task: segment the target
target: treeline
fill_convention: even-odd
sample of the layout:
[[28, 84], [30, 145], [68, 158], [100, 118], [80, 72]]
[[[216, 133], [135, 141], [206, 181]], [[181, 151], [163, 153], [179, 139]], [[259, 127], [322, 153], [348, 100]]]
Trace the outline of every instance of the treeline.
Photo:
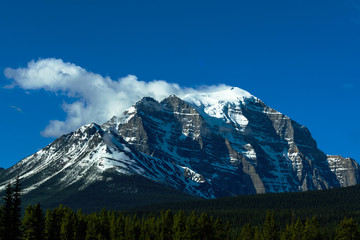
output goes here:
[[162, 211], [161, 209], [183, 210], [187, 213], [194, 211], [198, 213], [205, 212], [212, 216], [217, 217], [230, 222], [234, 231], [241, 231], [241, 227], [247, 223], [260, 226], [263, 222], [268, 209], [273, 209], [277, 222], [281, 229], [294, 220], [294, 216], [299, 217], [305, 223], [307, 218], [311, 219], [314, 215], [318, 219], [320, 226], [322, 232], [331, 232], [339, 223], [345, 217], [352, 218], [356, 221], [360, 222], [360, 184], [356, 186], [326, 190], [304, 192], [282, 193], [275, 193], [251, 195], [247, 195], [207, 200], [196, 200], [173, 203], [164, 203], [155, 205], [140, 207], [127, 211], [129, 213], [145, 214]]
[[24, 216], [19, 224], [10, 229], [18, 228], [17, 235], [9, 235], [5, 233], [9, 230], [2, 227], [0, 240], [14, 240], [18, 239], [31, 240], [68, 240], [72, 239], [81, 240], [140, 240], [138, 239], [155, 240], [230, 240], [308, 240], [331, 239], [341, 240], [360, 239], [360, 229], [358, 224], [352, 219], [343, 219], [337, 226], [330, 235], [321, 233], [318, 220], [314, 217], [301, 222], [300, 218], [281, 229], [277, 223], [272, 210], [268, 212], [262, 225], [256, 226], [248, 223], [243, 226], [240, 232], [234, 233], [230, 225], [224, 224], [220, 218], [215, 220], [210, 216], [205, 213], [199, 215], [193, 212], [188, 214], [181, 210], [175, 213], [171, 212], [170, 210], [164, 211], [158, 216], [151, 215], [140, 218], [136, 215], [124, 215], [121, 213], [113, 211], [103, 210], [97, 213], [85, 214], [79, 210], [76, 212], [69, 208], [61, 205], [49, 211], [48, 209], [44, 215], [39, 204], [26, 207]]
[[254, 224], [249, 217], [248, 223], [235, 223], [231, 225], [222, 218], [216, 218], [209, 216], [207, 212], [197, 213], [193, 211], [187, 213], [183, 210], [171, 211], [172, 210], [142, 214], [125, 214], [117, 211], [103, 210], [88, 214], [84, 213], [80, 210], [76, 211], [62, 205], [44, 212], [39, 204], [33, 205], [28, 205], [25, 209], [23, 216], [21, 216], [20, 183], [18, 178], [14, 185], [8, 184], [6, 190], [0, 210], [0, 240], [100, 240], [137, 240], [141, 239], [154, 240], [174, 239], [179, 240], [246, 240], [250, 239], [261, 240], [310, 240], [333, 239], [339, 240], [360, 239], [360, 228], [357, 222], [351, 218], [346, 218], [334, 225], [321, 225], [316, 217], [299, 219], [293, 214], [292, 218], [284, 225], [282, 220], [272, 211], [268, 211], [260, 224]]
[[295, 222], [295, 219], [284, 228], [280, 229], [274, 217], [274, 212], [268, 211], [263, 225], [259, 226], [255, 226], [248, 223], [243, 226], [240, 234], [237, 235], [236, 240], [320, 240], [324, 239], [347, 240], [351, 240], [360, 239], [360, 228], [357, 222], [356, 222], [351, 218], [344, 218], [335, 228], [325, 232], [321, 230], [319, 223], [316, 217], [308, 218], [304, 221], [302, 221], [298, 218]]
[[179, 211], [174, 214], [169, 210], [161, 212], [160, 216], [149, 216], [140, 218], [136, 215], [124, 215], [118, 212], [113, 211], [103, 210], [97, 213], [85, 214], [80, 211], [75, 212], [70, 208], [60, 205], [59, 207], [46, 211], [45, 215], [43, 214], [39, 204], [26, 207], [24, 216], [21, 222], [19, 235], [9, 237], [1, 234], [0, 240], [13, 240], [17, 239], [32, 240], [68, 240], [72, 239], [81, 240], [115, 240], [164, 239], [182, 239], [201, 240], [205, 239], [224, 240], [231, 239], [231, 229], [229, 225], [223, 224], [219, 218], [215, 220], [205, 213], [198, 215], [194, 213], [187, 215], [183, 211]]

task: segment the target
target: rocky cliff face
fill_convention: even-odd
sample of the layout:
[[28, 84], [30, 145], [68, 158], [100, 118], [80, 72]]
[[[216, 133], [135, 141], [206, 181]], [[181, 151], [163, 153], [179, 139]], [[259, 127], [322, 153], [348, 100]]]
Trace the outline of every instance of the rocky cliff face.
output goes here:
[[46, 191], [57, 192], [72, 186], [74, 190], [84, 191], [99, 182], [113, 185], [112, 191], [119, 193], [138, 193], [141, 187], [134, 185], [130, 188], [112, 180], [122, 176], [139, 176], [156, 185], [199, 197], [208, 198], [256, 193], [316, 190], [353, 185], [359, 183], [359, 165], [352, 159], [325, 155], [317, 146], [308, 129], [266, 105], [259, 99], [238, 88], [232, 88], [221, 92], [188, 95], [181, 98], [173, 95], [159, 102], [151, 98], [143, 98], [121, 116], [116, 116], [101, 126], [93, 124], [82, 127], [76, 131], [61, 137], [43, 149], [0, 174], [0, 188], [4, 188], [7, 181], [18, 174], [22, 177], [25, 194], [31, 194], [42, 189]]
[[[121, 117], [116, 117], [104, 124], [104, 128], [113, 129], [140, 152], [189, 168], [223, 189], [221, 194], [232, 195], [256, 193], [316, 190], [355, 184], [359, 181], [357, 163], [353, 161], [353, 168], [349, 167], [346, 172], [353, 181], [348, 181], [343, 184], [340, 178], [346, 173], [339, 173], [339, 168], [331, 168], [327, 156], [318, 148], [308, 129], [282, 114], [267, 106], [260, 100], [252, 96], [244, 95], [241, 90], [235, 88], [219, 93], [196, 96], [189, 95], [182, 99], [172, 96], [160, 102], [145, 97]], [[349, 160], [344, 160], [341, 164], [348, 164]]]
[[359, 165], [354, 159], [350, 158], [344, 158], [340, 156], [334, 156], [328, 155], [327, 158], [329, 165], [330, 168], [333, 173], [335, 173], [341, 187], [344, 187], [354, 185], [359, 183]]

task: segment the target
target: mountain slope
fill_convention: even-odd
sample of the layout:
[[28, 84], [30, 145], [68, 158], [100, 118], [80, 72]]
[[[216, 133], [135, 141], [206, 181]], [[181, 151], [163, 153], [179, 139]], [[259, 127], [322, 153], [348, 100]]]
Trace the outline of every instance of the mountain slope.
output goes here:
[[[93, 192], [100, 192], [103, 199], [98, 203], [115, 202], [130, 193], [140, 196], [145, 190], [144, 185], [151, 185], [155, 192], [174, 192], [170, 194], [163, 194], [162, 201], [168, 201], [178, 198], [186, 198], [190, 195], [205, 198], [214, 198], [244, 194], [272, 192], [288, 192], [324, 189], [359, 184], [359, 166], [353, 159], [325, 155], [317, 146], [308, 129], [266, 105], [259, 99], [238, 88], [232, 88], [219, 92], [187, 95], [180, 98], [173, 95], [159, 102], [151, 98], [144, 98], [129, 109], [122, 116], [115, 116], [101, 126], [94, 123], [83, 127], [72, 133], [62, 136], [35, 154], [24, 159], [14, 166], [0, 173], [0, 191], [4, 188], [8, 180], [18, 175], [22, 178], [25, 197], [41, 201], [56, 202], [60, 199], [64, 202], [81, 202], [81, 198]], [[152, 201], [157, 201], [156, 197], [138, 204], [148, 204]], [[127, 204], [124, 198], [117, 206], [123, 207]]]
[[[24, 202], [45, 202], [44, 206], [53, 206], [63, 203], [67, 203], [71, 206], [84, 208], [84, 204], [78, 204], [91, 199], [90, 205], [97, 206], [93, 204], [99, 201], [100, 205], [109, 202], [114, 202], [112, 206], [124, 208], [133, 206], [135, 202], [139, 205], [151, 203], [157, 201], [171, 201], [179, 199], [190, 199], [191, 197], [148, 179], [152, 179], [154, 168], [150, 168], [152, 163], [126, 143], [122, 138], [111, 132], [104, 132], [96, 123], [81, 127], [75, 132], [62, 136], [43, 149], [0, 174], [0, 182], [4, 182], [1, 187], [3, 190], [8, 179], [14, 179], [18, 174], [21, 178], [24, 197]], [[141, 201], [133, 201], [151, 189], [154, 193], [145, 195]], [[116, 202], [117, 197], [126, 195], [129, 201]], [[163, 199], [158, 199], [159, 195], [164, 195]]]

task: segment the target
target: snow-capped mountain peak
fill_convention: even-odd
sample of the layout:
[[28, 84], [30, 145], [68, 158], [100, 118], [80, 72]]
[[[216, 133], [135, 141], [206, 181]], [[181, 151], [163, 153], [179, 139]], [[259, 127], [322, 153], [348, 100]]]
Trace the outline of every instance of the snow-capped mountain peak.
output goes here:
[[181, 98], [172, 95], [160, 102], [148, 97], [137, 102], [120, 116], [115, 116], [101, 126], [94, 123], [82, 127], [75, 131], [59, 138], [43, 149], [8, 169], [0, 172], [0, 188], [4, 188], [7, 182], [18, 174], [22, 177], [26, 194], [43, 194], [52, 191], [64, 191], [70, 187], [85, 191], [100, 182], [104, 184], [113, 184], [111, 188], [124, 193], [138, 194], [138, 185], [117, 187], [113, 179], [126, 178], [137, 176], [156, 188], [160, 185], [192, 195], [207, 198], [255, 193], [317, 190], [352, 185], [360, 182], [360, 167], [353, 159], [325, 155], [317, 146], [309, 131], [303, 126], [271, 108], [249, 93], [239, 88], [229, 88], [221, 91], [187, 95]]
[[209, 107], [213, 107], [219, 104], [223, 104], [225, 103], [230, 104], [235, 106], [239, 106], [240, 104], [244, 104], [246, 99], [256, 99], [255, 97], [248, 92], [239, 88], [235, 87], [232, 87], [227, 89], [219, 91], [211, 92], [207, 92], [196, 94], [191, 94], [185, 95], [182, 99], [187, 102], [199, 107], [204, 106], [205, 108]]
[[247, 119], [241, 111], [241, 107], [247, 104], [247, 102], [251, 102], [258, 101], [258, 99], [246, 91], [236, 87], [232, 87], [221, 91], [197, 94], [191, 94], [187, 95], [182, 98], [183, 100], [196, 108], [203, 117], [207, 118], [212, 125], [217, 123], [211, 122], [211, 118], [223, 119], [225, 124], [231, 124], [236, 125], [241, 128], [245, 127], [248, 123]]

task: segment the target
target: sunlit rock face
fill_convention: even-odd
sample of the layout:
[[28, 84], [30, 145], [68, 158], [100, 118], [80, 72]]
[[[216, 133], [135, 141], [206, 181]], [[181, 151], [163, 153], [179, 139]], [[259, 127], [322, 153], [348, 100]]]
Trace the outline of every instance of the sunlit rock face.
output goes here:
[[328, 160], [330, 169], [335, 173], [338, 180], [341, 186], [344, 187], [354, 185], [359, 183], [359, 165], [354, 159], [350, 158], [344, 158], [340, 156], [335, 156], [329, 155], [327, 156]]

